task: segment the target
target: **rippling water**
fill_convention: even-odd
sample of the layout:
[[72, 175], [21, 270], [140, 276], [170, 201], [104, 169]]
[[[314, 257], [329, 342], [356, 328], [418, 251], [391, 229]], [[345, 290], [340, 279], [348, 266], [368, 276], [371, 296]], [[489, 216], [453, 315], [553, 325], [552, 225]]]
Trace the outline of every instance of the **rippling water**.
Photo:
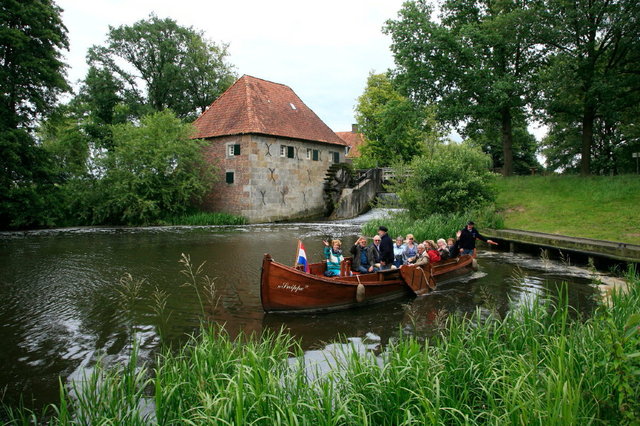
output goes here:
[[[589, 272], [530, 257], [488, 252], [479, 253], [480, 271], [457, 282], [441, 286], [433, 294], [353, 310], [328, 314], [284, 316], [263, 313], [260, 303], [259, 281], [262, 256], [267, 252], [282, 263], [293, 264], [297, 239], [303, 240], [311, 261], [321, 260], [322, 239], [339, 237], [347, 247], [355, 241], [362, 220], [356, 221], [257, 225], [232, 227], [85, 228], [7, 233], [0, 233], [0, 364], [0, 388], [5, 388], [5, 402], [13, 403], [22, 395], [31, 407], [57, 401], [59, 375], [65, 380], [77, 378], [100, 357], [109, 363], [127, 359], [132, 329], [140, 345], [142, 358], [151, 360], [163, 342], [180, 342], [197, 330], [202, 318], [224, 324], [231, 334], [286, 328], [301, 339], [310, 357], [335, 339], [382, 344], [400, 332], [430, 334], [448, 313], [469, 314], [480, 308], [481, 313], [504, 316], [514, 305], [531, 302], [536, 295], [546, 300], [557, 296], [559, 282], [567, 281], [569, 301], [580, 312], [587, 315], [592, 311], [597, 290], [589, 281]], [[196, 266], [204, 263], [203, 272], [215, 281], [217, 303], [200, 302], [193, 289], [182, 285], [185, 280], [179, 260], [184, 252]], [[139, 294], [133, 301], [131, 292], [123, 295], [120, 280], [128, 273], [140, 284]], [[166, 308], [161, 316], [154, 309], [154, 292], [167, 294]]]

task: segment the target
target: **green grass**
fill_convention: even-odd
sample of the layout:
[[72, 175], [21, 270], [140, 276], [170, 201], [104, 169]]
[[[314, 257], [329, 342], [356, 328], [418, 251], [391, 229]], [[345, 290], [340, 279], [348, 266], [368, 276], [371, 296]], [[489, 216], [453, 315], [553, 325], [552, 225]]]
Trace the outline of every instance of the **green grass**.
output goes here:
[[282, 332], [231, 338], [219, 327], [203, 325], [199, 334], [180, 350], [166, 352], [157, 361], [153, 372], [147, 367], [137, 365], [136, 348], [128, 365], [117, 368], [97, 367], [83, 385], [76, 388], [73, 396], [61, 385], [61, 404], [50, 407], [42, 418], [27, 410], [7, 409], [1, 417], [10, 424], [41, 423], [44, 419], [51, 424], [232, 424], [280, 425], [393, 424], [549, 424], [634, 424], [640, 415], [640, 277], [631, 269], [628, 278], [630, 283], [628, 293], [613, 292], [610, 305], [601, 305], [590, 319], [576, 318], [563, 295], [548, 306], [536, 301], [511, 310], [505, 318], [485, 317], [479, 312], [472, 319], [449, 315], [439, 335], [426, 342], [403, 333], [386, 347], [380, 358], [347, 347], [339, 355], [336, 367], [327, 374], [307, 375], [299, 342]]
[[171, 225], [203, 226], [212, 225], [243, 225], [247, 223], [246, 218], [230, 214], [215, 212], [216, 213], [208, 212], [198, 212], [194, 213], [171, 217], [165, 219], [165, 222]]
[[536, 176], [501, 178], [497, 180], [498, 194], [496, 204], [499, 211], [504, 215], [504, 228], [527, 230], [573, 236], [640, 244], [640, 177], [636, 175], [624, 175], [622, 176], [594, 176], [590, 177], [568, 176]]

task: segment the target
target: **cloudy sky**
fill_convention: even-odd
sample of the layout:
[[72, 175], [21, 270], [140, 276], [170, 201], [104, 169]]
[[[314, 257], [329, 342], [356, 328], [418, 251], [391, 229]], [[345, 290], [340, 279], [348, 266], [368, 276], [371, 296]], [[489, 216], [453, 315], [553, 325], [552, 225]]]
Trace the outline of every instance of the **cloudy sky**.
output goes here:
[[69, 80], [75, 82], [83, 78], [87, 69], [85, 58], [87, 49], [93, 45], [104, 43], [109, 26], [129, 25], [154, 13], [160, 18], [170, 17], [183, 26], [191, 26], [204, 32], [208, 39], [217, 43], [228, 43], [230, 55], [228, 59], [239, 76], [245, 74], [287, 85], [334, 131], [349, 131], [354, 120], [353, 110], [357, 97], [363, 93], [369, 71], [379, 73], [393, 67], [393, 60], [389, 49], [390, 39], [381, 32], [385, 20], [396, 18], [403, 0], [327, 0], [310, 2], [302, 0], [207, 0], [55, 0], [63, 10], [63, 20], [67, 28], [70, 41], [70, 51], [66, 54]]

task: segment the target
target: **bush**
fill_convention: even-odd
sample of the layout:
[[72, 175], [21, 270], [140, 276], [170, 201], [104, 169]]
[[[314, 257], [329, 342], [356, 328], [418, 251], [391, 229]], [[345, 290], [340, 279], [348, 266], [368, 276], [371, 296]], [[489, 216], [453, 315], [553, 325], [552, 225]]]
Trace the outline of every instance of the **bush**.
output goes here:
[[140, 125], [124, 124], [112, 126], [114, 146], [99, 162], [104, 174], [93, 182], [96, 199], [88, 205], [90, 222], [111, 224], [140, 225], [156, 223], [164, 217], [181, 215], [187, 212], [190, 207], [198, 203], [214, 181], [213, 166], [205, 161], [201, 153], [202, 141], [190, 139], [193, 129], [191, 125], [182, 123], [171, 111], [163, 111], [143, 117]]
[[489, 171], [491, 161], [489, 157], [478, 150], [464, 145], [454, 144], [434, 146], [430, 154], [414, 159], [408, 167], [400, 166], [396, 167], [396, 180], [391, 186], [413, 218], [425, 217], [435, 213], [446, 214], [461, 213], [488, 205], [495, 200], [496, 194], [494, 183], [496, 175]]

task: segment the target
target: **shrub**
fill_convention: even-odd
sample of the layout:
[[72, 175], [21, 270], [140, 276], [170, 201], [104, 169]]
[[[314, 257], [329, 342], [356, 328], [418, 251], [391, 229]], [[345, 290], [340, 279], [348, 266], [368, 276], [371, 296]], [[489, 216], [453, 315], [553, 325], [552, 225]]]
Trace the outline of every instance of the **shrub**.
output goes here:
[[478, 150], [464, 145], [454, 144], [435, 146], [430, 154], [415, 159], [407, 166], [396, 166], [396, 181], [392, 183], [392, 190], [396, 192], [411, 216], [415, 218], [425, 217], [435, 213], [445, 214], [460, 213], [485, 206], [493, 202], [496, 196], [496, 190], [494, 186], [495, 174], [489, 171], [490, 163], [490, 158]]

